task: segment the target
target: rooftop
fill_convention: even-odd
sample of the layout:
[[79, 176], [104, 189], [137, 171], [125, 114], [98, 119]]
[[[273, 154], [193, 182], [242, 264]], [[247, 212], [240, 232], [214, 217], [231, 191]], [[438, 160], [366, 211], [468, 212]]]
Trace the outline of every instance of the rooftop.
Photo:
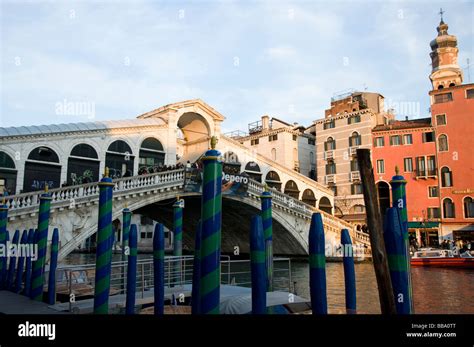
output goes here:
[[111, 129], [126, 128], [141, 126], [157, 126], [165, 124], [164, 120], [157, 118], [151, 118], [147, 119], [139, 119], [117, 120], [73, 123], [67, 123], [44, 125], [38, 125], [14, 127], [0, 127], [0, 137], [28, 136], [37, 135], [47, 135], [57, 133], [74, 132], [91, 131], [95, 131]]
[[430, 127], [431, 125], [431, 118], [419, 118], [421, 119], [405, 120], [404, 121], [394, 120], [391, 124], [385, 125], [379, 125], [373, 128], [373, 131], [396, 130], [399, 129], [420, 128], [423, 127]]

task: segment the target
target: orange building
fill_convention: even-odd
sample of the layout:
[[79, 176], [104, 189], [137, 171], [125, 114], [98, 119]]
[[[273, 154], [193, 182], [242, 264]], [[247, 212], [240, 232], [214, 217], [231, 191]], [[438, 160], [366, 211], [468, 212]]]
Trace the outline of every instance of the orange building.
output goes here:
[[434, 89], [429, 92], [431, 105], [432, 123], [435, 129], [437, 152], [437, 162], [439, 173], [439, 201], [441, 209], [441, 233], [443, 238], [447, 239], [474, 242], [474, 236], [474, 88], [474, 84], [463, 84], [463, 73], [457, 62], [458, 50], [456, 37], [448, 34], [448, 26], [442, 19], [438, 29], [438, 35], [431, 43], [432, 72], [430, 78]]
[[438, 178], [437, 174], [435, 137], [431, 123], [431, 117], [417, 120], [393, 121], [386, 125], [379, 125], [372, 130], [373, 142], [372, 160], [374, 169], [374, 174], [378, 192], [379, 203], [382, 214], [391, 206], [390, 181], [395, 174], [396, 166], [400, 174], [406, 178], [407, 205], [409, 226], [409, 231], [415, 235], [420, 245], [437, 246], [439, 236], [438, 232], [440, 212], [439, 207]]

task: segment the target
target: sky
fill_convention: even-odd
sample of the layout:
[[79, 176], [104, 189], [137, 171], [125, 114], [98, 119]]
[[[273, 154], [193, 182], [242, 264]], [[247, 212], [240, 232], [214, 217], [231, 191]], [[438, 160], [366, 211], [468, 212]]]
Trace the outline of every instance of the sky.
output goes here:
[[[323, 118], [332, 97], [349, 90], [377, 92], [385, 96], [385, 106], [394, 108], [398, 118], [429, 117], [430, 41], [436, 37], [440, 6], [444, 11], [444, 20], [449, 26], [449, 33], [458, 36], [459, 64], [464, 70], [465, 82], [474, 82], [474, 1], [468, 1], [272, 1], [54, 1], [14, 1], [0, 0], [0, 73], [0, 127], [124, 119], [129, 119], [167, 104], [199, 97], [226, 117], [222, 127], [224, 131], [247, 130], [247, 125], [265, 114], [290, 122], [309, 126], [313, 120]], [[471, 61], [470, 72], [467, 66], [467, 58]]]

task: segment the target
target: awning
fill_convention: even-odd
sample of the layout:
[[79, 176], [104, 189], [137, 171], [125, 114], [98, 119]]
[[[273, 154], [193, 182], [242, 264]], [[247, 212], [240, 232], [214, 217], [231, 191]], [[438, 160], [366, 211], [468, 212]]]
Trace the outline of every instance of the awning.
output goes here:
[[439, 226], [439, 222], [408, 222], [408, 228], [438, 228]]

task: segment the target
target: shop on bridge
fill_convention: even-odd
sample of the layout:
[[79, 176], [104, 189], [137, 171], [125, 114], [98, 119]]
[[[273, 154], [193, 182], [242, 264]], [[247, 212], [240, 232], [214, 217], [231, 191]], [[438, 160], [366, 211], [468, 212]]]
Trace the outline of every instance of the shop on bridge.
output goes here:
[[262, 183], [262, 174], [259, 165], [255, 162], [252, 161], [247, 163], [244, 170], [248, 175], [250, 178], [258, 182]]
[[110, 144], [106, 153], [106, 165], [109, 169], [109, 174], [111, 178], [115, 178], [128, 177], [133, 176], [134, 158], [131, 148], [127, 143], [121, 140], [117, 140]]
[[314, 193], [311, 189], [306, 189], [303, 191], [302, 200], [303, 202], [311, 206], [316, 207], [316, 199]]
[[237, 175], [240, 174], [241, 170], [241, 164], [239, 161], [238, 156], [234, 153], [230, 151], [231, 152], [226, 152], [223, 157], [223, 172], [227, 174]]
[[265, 179], [265, 183], [270, 187], [275, 189], [279, 191], [281, 191], [282, 182], [281, 181], [279, 176], [277, 172], [273, 171], [269, 171], [266, 176]]
[[142, 143], [140, 148], [139, 157], [139, 174], [144, 174], [149, 173], [156, 172], [158, 168], [164, 165], [165, 159], [165, 154], [163, 146], [160, 141], [154, 138], [146, 138]]
[[25, 168], [23, 188], [23, 192], [27, 192], [40, 190], [44, 190], [46, 184], [51, 189], [60, 187], [61, 171], [61, 166], [58, 155], [53, 150], [48, 147], [40, 146], [31, 151], [25, 164]]
[[3, 194], [4, 191], [11, 195], [15, 194], [16, 192], [17, 171], [13, 159], [9, 155], [4, 152], [0, 152], [0, 194]]
[[288, 195], [297, 200], [299, 199], [299, 194], [300, 192], [297, 185], [293, 180], [289, 180], [285, 185], [284, 193]]
[[96, 182], [99, 180], [100, 161], [96, 151], [93, 147], [87, 144], [77, 144], [72, 150], [68, 159], [67, 178], [67, 185], [73, 185]]

